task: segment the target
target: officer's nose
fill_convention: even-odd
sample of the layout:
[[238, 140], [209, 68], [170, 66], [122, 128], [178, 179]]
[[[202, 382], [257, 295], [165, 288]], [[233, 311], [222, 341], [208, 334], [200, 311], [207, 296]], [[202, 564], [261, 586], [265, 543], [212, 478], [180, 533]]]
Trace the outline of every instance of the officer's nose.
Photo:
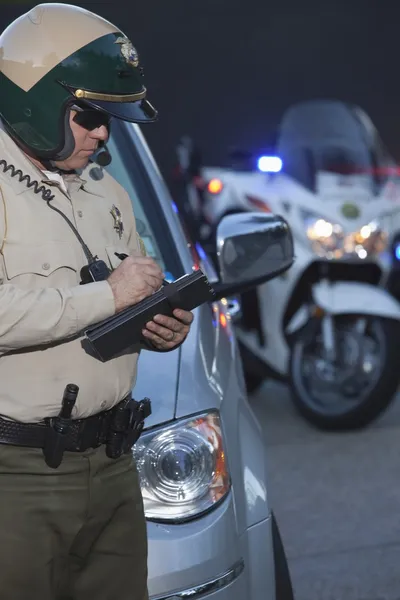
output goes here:
[[108, 138], [108, 131], [107, 126], [103, 125], [95, 129], [90, 132], [92, 137], [100, 141], [106, 141]]

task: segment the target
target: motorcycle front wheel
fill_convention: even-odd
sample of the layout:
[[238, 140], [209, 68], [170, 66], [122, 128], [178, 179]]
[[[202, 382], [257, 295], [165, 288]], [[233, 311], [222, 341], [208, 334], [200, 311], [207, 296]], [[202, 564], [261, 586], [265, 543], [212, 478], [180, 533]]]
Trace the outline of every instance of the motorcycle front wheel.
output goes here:
[[334, 360], [327, 360], [322, 341], [322, 331], [321, 320], [313, 319], [297, 335], [292, 345], [289, 366], [289, 378], [292, 397], [295, 406], [304, 418], [319, 429], [328, 430], [346, 430], [363, 428], [377, 418], [388, 407], [397, 391], [400, 379], [400, 361], [399, 356], [400, 324], [396, 321], [370, 316], [352, 316], [334, 317], [334, 326], [336, 349]]

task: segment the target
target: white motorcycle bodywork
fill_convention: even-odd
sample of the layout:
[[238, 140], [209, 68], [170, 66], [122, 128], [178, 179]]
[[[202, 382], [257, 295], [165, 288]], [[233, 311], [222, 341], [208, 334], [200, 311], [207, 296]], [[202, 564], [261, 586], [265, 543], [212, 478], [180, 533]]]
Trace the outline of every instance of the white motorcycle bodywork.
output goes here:
[[[320, 185], [323, 193], [316, 196], [285, 174], [245, 173], [213, 168], [203, 168], [203, 178], [208, 181], [216, 177], [223, 182], [223, 189], [218, 196], [207, 194], [203, 212], [210, 223], [216, 223], [226, 213], [236, 210], [240, 211], [263, 210], [284, 216], [290, 225], [294, 239], [296, 258], [291, 270], [258, 288], [260, 319], [266, 338], [264, 346], [260, 345], [257, 334], [237, 326], [237, 334], [242, 343], [281, 376], [287, 376], [289, 352], [287, 337], [303, 325], [309, 314], [306, 306], [301, 305], [284, 330], [284, 315], [298, 283], [313, 263], [329, 260], [315, 254], [307, 234], [303, 214], [312, 213], [331, 223], [340, 225], [346, 235], [360, 230], [369, 223], [376, 222], [389, 238], [400, 229], [400, 184], [394, 179], [387, 182], [378, 196], [374, 196], [361, 178], [343, 177], [320, 173]], [[390, 253], [388, 248], [383, 253], [362, 258], [355, 255], [356, 265], [373, 264], [380, 268], [381, 276], [378, 286], [360, 282], [316, 282], [312, 287], [313, 302], [331, 314], [373, 314], [387, 318], [400, 319], [400, 307], [396, 300], [391, 297], [383, 287], [390, 265]], [[356, 207], [358, 214], [355, 218], [347, 218], [344, 213], [344, 207], [349, 204]], [[334, 258], [328, 262], [337, 262]]]
[[[318, 306], [327, 316], [338, 314], [358, 314], [373, 315], [399, 320], [400, 311], [397, 301], [386, 291], [385, 286], [393, 261], [393, 252], [389, 242], [397, 233], [400, 247], [400, 176], [394, 161], [385, 148], [373, 123], [361, 108], [332, 100], [314, 100], [294, 105], [283, 116], [276, 152], [283, 161], [283, 170], [277, 174], [257, 171], [255, 161], [251, 168], [239, 162], [236, 169], [201, 166], [202, 193], [195, 195], [195, 181], [187, 183], [187, 197], [198, 199], [192, 206], [195, 217], [201, 216], [211, 227], [215, 227], [222, 217], [230, 212], [263, 211], [282, 215], [289, 223], [294, 239], [296, 259], [293, 266], [282, 275], [258, 288], [259, 327], [264, 335], [264, 342], [254, 327], [243, 328], [238, 319], [237, 336], [246, 347], [281, 377], [287, 376], [289, 352], [288, 337], [299, 329], [310, 317], [311, 305]], [[373, 224], [388, 237], [387, 248], [364, 250], [354, 244], [350, 252], [318, 252], [307, 234], [307, 214], [340, 228], [346, 239], [356, 239], [366, 226]], [[352, 276], [332, 277], [332, 268], [337, 270], [337, 263], [353, 265]], [[375, 277], [367, 276], [366, 264]], [[346, 169], [331, 168], [337, 164]], [[219, 185], [210, 186], [212, 179]]]

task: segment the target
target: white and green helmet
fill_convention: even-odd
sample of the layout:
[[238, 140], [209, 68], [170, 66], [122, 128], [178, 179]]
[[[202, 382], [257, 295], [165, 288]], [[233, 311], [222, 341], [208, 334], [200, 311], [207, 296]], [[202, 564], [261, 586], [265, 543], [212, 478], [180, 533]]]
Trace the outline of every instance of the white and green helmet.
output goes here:
[[143, 82], [143, 71], [139, 64], [138, 53], [128, 38], [114, 25], [89, 11], [68, 4], [48, 3], [37, 6], [11, 23], [0, 37], [0, 117], [10, 135], [22, 146], [39, 158], [50, 160], [63, 160], [71, 154], [74, 144], [69, 122], [70, 109], [75, 105], [100, 111], [112, 117], [131, 122], [144, 123], [156, 120], [157, 112], [147, 99], [147, 91]]

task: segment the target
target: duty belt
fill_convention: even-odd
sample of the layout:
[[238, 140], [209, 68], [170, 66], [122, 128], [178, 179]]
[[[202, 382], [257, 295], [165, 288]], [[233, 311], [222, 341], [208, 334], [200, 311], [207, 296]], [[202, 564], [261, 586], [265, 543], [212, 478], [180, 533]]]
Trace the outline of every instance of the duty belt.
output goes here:
[[107, 455], [111, 458], [117, 458], [123, 454], [129, 452], [143, 430], [145, 418], [151, 414], [151, 402], [147, 397], [138, 403], [129, 396], [123, 400], [111, 409], [83, 419], [69, 420], [64, 430], [60, 432], [56, 427], [57, 417], [48, 419], [40, 423], [21, 423], [0, 418], [0, 444], [4, 444], [38, 448], [42, 448], [46, 462], [50, 467], [57, 468], [61, 462], [64, 451], [79, 452], [105, 444]]

